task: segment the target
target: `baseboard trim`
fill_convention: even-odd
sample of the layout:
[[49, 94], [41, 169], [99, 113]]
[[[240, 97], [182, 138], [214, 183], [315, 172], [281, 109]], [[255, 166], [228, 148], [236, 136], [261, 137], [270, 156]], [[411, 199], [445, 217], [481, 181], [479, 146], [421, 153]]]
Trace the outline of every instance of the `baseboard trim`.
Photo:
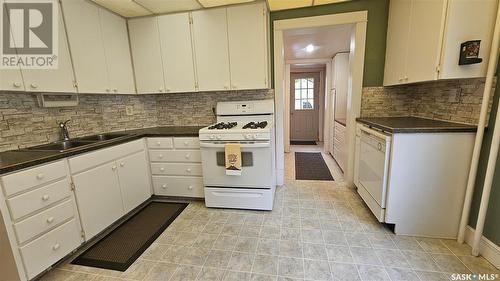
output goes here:
[[[488, 239], [484, 236], [482, 236], [480, 244], [480, 254], [487, 260], [497, 268], [500, 268], [500, 247]], [[475, 229], [469, 226], [467, 226], [465, 234], [465, 241], [468, 245], [472, 246], [474, 237]]]

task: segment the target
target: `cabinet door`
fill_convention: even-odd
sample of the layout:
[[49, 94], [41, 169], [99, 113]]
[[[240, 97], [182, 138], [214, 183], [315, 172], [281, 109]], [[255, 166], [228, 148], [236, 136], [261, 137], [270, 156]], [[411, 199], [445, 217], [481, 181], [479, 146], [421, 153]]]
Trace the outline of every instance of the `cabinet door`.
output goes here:
[[164, 92], [164, 88], [165, 88], [159, 35], [157, 17], [144, 17], [146, 18], [132, 19], [128, 21], [129, 33], [137, 90], [138, 94], [159, 93]]
[[252, 5], [233, 6], [227, 8], [228, 35], [229, 43], [230, 66], [231, 82], [231, 89], [260, 89], [268, 87], [268, 77], [267, 40], [266, 9], [264, 1], [263, 3]]
[[408, 38], [407, 71], [407, 79], [404, 83], [409, 83], [433, 80], [437, 80], [438, 74], [437, 67], [439, 63], [444, 27], [444, 18], [445, 0], [435, 0], [431, 1], [413, 0], [412, 5], [410, 19], [410, 30]]
[[61, 2], [65, 19], [70, 49], [77, 81], [78, 85], [78, 92], [83, 93], [107, 93], [106, 89], [109, 89], [105, 55], [99, 17], [99, 6], [82, 0], [66, 0]]
[[124, 208], [124, 212], [126, 213], [133, 209], [148, 199], [151, 195], [151, 187], [149, 179], [149, 175], [148, 164], [146, 158], [146, 151], [142, 151], [135, 154], [128, 156], [117, 161], [118, 165], [118, 172]]
[[112, 93], [129, 94], [135, 94], [135, 88], [129, 44], [126, 22], [125, 19], [110, 12], [104, 9], [99, 9], [99, 13], [104, 46], [105, 56], [109, 81], [109, 87]]
[[59, 16], [58, 49], [58, 68], [51, 70], [43, 69], [37, 70], [23, 69], [22, 72], [26, 85], [26, 91], [61, 92], [75, 92], [73, 70], [67, 43], [66, 32], [65, 33], [64, 23], [62, 19], [62, 15], [61, 12]]
[[[386, 51], [384, 78], [384, 86], [393, 85], [401, 83], [404, 83], [404, 79], [406, 74], [406, 60], [407, 56], [409, 27], [410, 22], [411, 0], [392, 0], [390, 3], [387, 34]], [[425, 44], [425, 42], [420, 42], [420, 44]]]
[[122, 216], [124, 212], [118, 176], [116, 163], [112, 162], [91, 169], [73, 176], [73, 180], [75, 187], [75, 194], [82, 223], [82, 226], [85, 232], [87, 240], [93, 237], [110, 225]]
[[[21, 73], [20, 68], [18, 69], [13, 69], [9, 70], [5, 69], [0, 69], [0, 90], [17, 91], [23, 91], [25, 90], [24, 83]], [[5, 9], [2, 9], [4, 14], [3, 15], [5, 18], [6, 14]]]
[[229, 90], [230, 86], [229, 62], [227, 29], [226, 8], [219, 8], [217, 9], [201, 10], [192, 12], [193, 24], [193, 35], [198, 85], [200, 91], [225, 90]]
[[180, 13], [178, 14], [171, 14], [158, 17], [158, 22], [159, 28], [164, 71], [166, 92], [191, 92], [195, 91], [195, 76], [192, 45], [189, 16], [189, 13]]

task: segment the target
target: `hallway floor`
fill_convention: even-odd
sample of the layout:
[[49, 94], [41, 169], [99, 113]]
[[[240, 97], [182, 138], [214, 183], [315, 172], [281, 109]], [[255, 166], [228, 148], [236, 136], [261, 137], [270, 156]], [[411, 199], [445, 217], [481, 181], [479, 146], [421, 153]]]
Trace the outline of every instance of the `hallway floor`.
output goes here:
[[[296, 181], [294, 173], [294, 153], [286, 153], [286, 183], [276, 191], [274, 210], [270, 212], [239, 210], [207, 209], [202, 202], [192, 202], [174, 222], [126, 272], [121, 272], [64, 264], [49, 272], [42, 280], [90, 280], [94, 281], [129, 280], [238, 280], [315, 280], [376, 281], [380, 280], [403, 281], [422, 281], [449, 280], [453, 273], [500, 273], [484, 259], [470, 256], [470, 247], [450, 240], [396, 236], [376, 221], [354, 189], [348, 188], [342, 181], [342, 174], [332, 159], [324, 157], [336, 181]], [[292, 147], [292, 151], [309, 151], [322, 148], [318, 147]]]

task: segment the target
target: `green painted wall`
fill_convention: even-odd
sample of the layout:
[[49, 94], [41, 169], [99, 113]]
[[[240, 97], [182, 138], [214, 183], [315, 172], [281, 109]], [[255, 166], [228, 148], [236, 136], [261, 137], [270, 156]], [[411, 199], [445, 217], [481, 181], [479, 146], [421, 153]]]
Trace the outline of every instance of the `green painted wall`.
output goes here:
[[[383, 80], [385, 56], [387, 25], [389, 4], [389, 0], [353, 0], [334, 4], [333, 4], [271, 12], [270, 16], [271, 22], [271, 54], [273, 49], [273, 21], [276, 20], [323, 15], [341, 13], [368, 10], [368, 15], [366, 47], [363, 86], [382, 86]], [[272, 54], [271, 61], [273, 62]], [[274, 70], [272, 74], [274, 77]]]
[[[495, 125], [496, 112], [499, 105], [500, 91], [500, 84], [498, 79], [495, 89], [494, 98], [492, 109], [492, 113], [489, 120], [488, 129], [486, 130], [481, 153], [477, 178], [475, 186], [471, 211], [469, 225], [475, 228], [479, 209], [486, 170], [488, 158], [488, 156], [492, 141], [493, 129]], [[500, 154], [497, 158], [491, 194], [489, 202], [489, 207], [487, 213], [484, 231], [484, 236], [497, 245], [500, 245], [500, 160]], [[500, 66], [496, 74], [498, 78], [500, 74]]]

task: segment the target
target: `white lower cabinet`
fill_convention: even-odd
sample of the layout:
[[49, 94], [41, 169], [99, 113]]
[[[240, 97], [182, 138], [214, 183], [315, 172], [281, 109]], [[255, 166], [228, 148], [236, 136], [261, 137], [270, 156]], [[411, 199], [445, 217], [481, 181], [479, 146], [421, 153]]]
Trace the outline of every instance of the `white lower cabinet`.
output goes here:
[[[74, 157], [69, 160], [70, 168], [74, 171], [72, 176], [83, 229], [86, 241], [102, 231], [131, 210], [147, 200], [151, 195], [151, 187], [147, 161], [145, 151], [144, 139], [131, 142], [105, 149], [92, 152], [88, 154]], [[93, 167], [82, 171], [82, 167]]]
[[116, 163], [112, 162], [101, 165], [89, 170], [72, 176], [75, 187], [75, 192], [83, 228], [85, 232], [86, 240], [90, 239], [110, 225], [124, 214], [124, 210], [121, 195], [119, 180], [118, 179], [117, 168]]
[[198, 137], [175, 137], [173, 138], [148, 138], [147, 142], [149, 151], [154, 192], [157, 195], [170, 196], [189, 197], [204, 198], [204, 192], [201, 161], [201, 155]]
[[193, 197], [204, 197], [203, 181], [201, 177], [190, 177], [168, 176], [153, 176], [153, 183], [155, 194], [159, 195], [170, 196]]
[[75, 218], [53, 230], [41, 237], [20, 248], [21, 255], [26, 266], [27, 276], [29, 279], [33, 278], [38, 274], [65, 256], [80, 245], [81, 241], [79, 228]]
[[151, 191], [149, 179], [149, 173], [145, 150], [118, 160], [118, 175], [120, 183], [122, 195], [124, 211], [128, 212], [135, 208], [148, 199], [151, 195]]
[[[82, 242], [80, 222], [78, 218], [74, 195], [71, 190], [67, 163], [64, 159], [0, 176], [1, 189], [0, 194], [0, 280], [29, 280], [34, 278], [45, 270], [80, 246]], [[16, 268], [18, 276], [14, 277], [12, 267]], [[13, 255], [5, 255], [9, 250]]]

